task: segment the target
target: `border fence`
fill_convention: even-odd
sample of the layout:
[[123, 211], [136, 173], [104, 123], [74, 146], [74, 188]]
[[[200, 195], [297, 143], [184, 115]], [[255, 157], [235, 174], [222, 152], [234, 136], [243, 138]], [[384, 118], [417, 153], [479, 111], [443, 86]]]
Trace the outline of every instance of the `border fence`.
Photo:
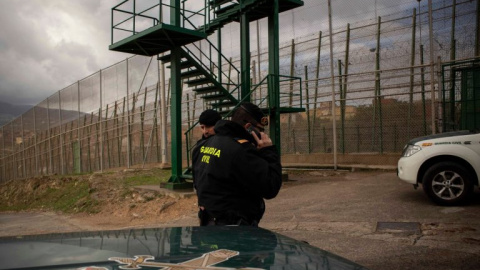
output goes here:
[[[282, 99], [282, 107], [295, 105], [301, 96], [306, 112], [281, 115], [282, 146], [282, 154], [332, 153], [334, 128], [338, 143], [337, 150], [340, 154], [373, 153], [378, 154], [378, 164], [382, 164], [382, 154], [400, 153], [404, 144], [413, 137], [461, 128], [450, 114], [449, 125], [445, 123], [446, 112], [453, 113], [454, 109], [445, 110], [444, 86], [454, 90], [461, 87], [451, 75], [444, 76], [444, 71], [459, 61], [463, 63], [470, 61], [478, 66], [479, 47], [479, 1], [460, 0], [456, 1], [436, 1], [430, 10], [425, 4], [395, 14], [382, 16], [375, 19], [345, 25], [332, 33], [334, 51], [331, 58], [329, 32], [321, 25], [283, 44], [280, 49], [280, 74], [302, 78], [302, 85], [282, 84], [282, 92], [288, 91], [289, 95]], [[134, 56], [97, 72], [55, 93], [19, 117], [0, 128], [0, 182], [42, 175], [92, 172], [124, 167], [142, 167], [148, 164], [168, 162], [169, 142], [169, 71], [154, 57]], [[206, 106], [185, 84], [183, 91], [182, 118], [184, 132], [193, 126]], [[268, 74], [268, 56], [257, 37], [257, 50], [251, 52], [252, 86]], [[239, 56], [231, 55], [232, 62], [239, 65]], [[260, 99], [263, 94], [261, 88], [255, 93]], [[260, 36], [260, 28], [257, 22], [256, 35]], [[332, 83], [336, 92], [332, 98]], [[202, 137], [197, 130], [196, 139]], [[296, 16], [303, 13], [295, 10]], [[296, 95], [300, 88], [302, 95]]]

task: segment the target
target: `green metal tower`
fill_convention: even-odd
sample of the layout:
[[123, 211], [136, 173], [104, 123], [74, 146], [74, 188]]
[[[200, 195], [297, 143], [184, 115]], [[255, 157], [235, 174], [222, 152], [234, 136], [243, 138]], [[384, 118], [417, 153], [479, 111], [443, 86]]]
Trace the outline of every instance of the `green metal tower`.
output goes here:
[[[172, 175], [166, 186], [171, 189], [181, 189], [191, 187], [191, 183], [184, 181], [188, 176], [182, 173], [182, 133], [181, 110], [182, 84], [189, 86], [205, 100], [207, 105], [226, 115], [242, 101], [251, 101], [251, 95], [258, 86], [251, 86], [250, 61], [250, 22], [268, 17], [268, 54], [269, 64], [267, 77], [263, 79], [268, 86], [268, 95], [260, 102], [266, 101], [264, 106], [259, 105], [270, 117], [270, 136], [280, 152], [280, 114], [305, 111], [301, 105], [297, 107], [280, 107], [280, 79], [288, 77], [279, 75], [279, 13], [303, 6], [302, 0], [206, 0], [202, 7], [198, 8], [199, 0], [160, 0], [154, 5], [146, 6], [140, 1], [126, 0], [112, 8], [112, 32], [110, 50], [148, 56], [158, 56], [158, 60], [170, 64], [171, 94], [171, 142]], [[221, 28], [228, 23], [240, 23], [240, 71], [221, 52]], [[217, 32], [218, 45], [214, 46], [207, 38]], [[203, 40], [209, 44], [207, 49], [199, 47], [196, 43]], [[224, 66], [228, 66], [229, 72], [224, 71]], [[300, 78], [288, 78], [288, 80], [300, 80]], [[231, 76], [232, 69], [236, 76]], [[120, 38], [114, 37], [120, 33]]]

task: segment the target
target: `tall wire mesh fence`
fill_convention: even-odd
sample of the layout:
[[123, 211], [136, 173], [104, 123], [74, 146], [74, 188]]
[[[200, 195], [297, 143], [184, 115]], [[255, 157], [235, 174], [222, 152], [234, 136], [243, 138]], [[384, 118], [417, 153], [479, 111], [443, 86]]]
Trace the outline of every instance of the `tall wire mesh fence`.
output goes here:
[[[280, 50], [280, 75], [302, 78], [302, 81], [281, 83], [281, 107], [292, 107], [302, 104], [306, 111], [302, 113], [281, 114], [281, 154], [332, 153], [336, 133], [337, 151], [342, 154], [367, 153], [379, 153], [378, 164], [382, 164], [382, 153], [400, 153], [405, 142], [412, 138], [444, 130], [444, 85], [458, 85], [451, 75], [443, 76], [442, 64], [478, 57], [478, 1], [460, 0], [454, 4], [450, 1], [435, 1], [431, 14], [425, 4], [409, 8], [402, 8], [402, 12], [345, 25], [332, 31], [333, 58], [330, 54], [330, 36], [323, 24], [315, 27], [300, 27], [290, 41], [283, 41]], [[168, 161], [170, 92], [169, 71], [154, 57], [134, 56], [89, 76], [59, 91], [0, 129], [0, 181], [52, 174], [68, 174], [99, 171], [115, 168], [141, 166]], [[260, 84], [268, 75], [268, 51], [262, 44], [261, 32], [268, 22], [251, 23], [253, 40], [257, 42], [251, 53], [251, 69], [252, 85]], [[194, 126], [200, 113], [209, 106], [184, 84], [182, 99], [182, 131]], [[284, 16], [282, 20], [289, 20], [311, 12], [311, 8], [316, 6], [315, 1], [306, 1], [306, 6]], [[259, 85], [253, 95], [253, 100], [261, 100], [267, 93], [266, 86]], [[224, 62], [219, 77], [232, 75], [232, 67]], [[230, 59], [234, 66], [240, 66], [239, 56], [232, 53], [223, 57]], [[200, 130], [194, 129], [194, 135], [187, 139], [190, 146], [201, 137]], [[232, 27], [229, 32], [237, 34], [238, 30]], [[222, 42], [233, 47], [230, 39]], [[183, 158], [187, 159], [187, 151], [183, 149]], [[450, 123], [450, 130], [455, 128], [455, 123]], [[203, 43], [203, 49], [211, 46]], [[202, 51], [200, 44], [196, 50]]]

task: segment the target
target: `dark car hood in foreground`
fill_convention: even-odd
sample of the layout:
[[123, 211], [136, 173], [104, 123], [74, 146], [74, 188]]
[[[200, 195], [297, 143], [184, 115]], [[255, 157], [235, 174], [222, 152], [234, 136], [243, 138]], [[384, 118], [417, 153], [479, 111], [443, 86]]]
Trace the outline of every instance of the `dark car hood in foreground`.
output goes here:
[[24, 268], [45, 269], [148, 269], [199, 270], [250, 269], [254, 268], [287, 270], [288, 269], [366, 269], [361, 266], [338, 256], [307, 244], [261, 228], [229, 226], [222, 227], [192, 227], [137, 229], [117, 231], [87, 232], [12, 237], [0, 237], [0, 269], [20, 269]]

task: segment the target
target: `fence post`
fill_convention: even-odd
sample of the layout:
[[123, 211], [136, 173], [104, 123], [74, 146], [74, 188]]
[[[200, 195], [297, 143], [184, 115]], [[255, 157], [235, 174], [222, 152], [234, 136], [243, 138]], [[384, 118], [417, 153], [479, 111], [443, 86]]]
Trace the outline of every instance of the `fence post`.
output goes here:
[[103, 159], [102, 151], [103, 153], [102, 145], [103, 147], [101, 135], [102, 136], [103, 135], [101, 131], [102, 119], [102, 108], [100, 107], [99, 106], [97, 120], [95, 127], [96, 126], [95, 132], [96, 132], [95, 154], [95, 159], [98, 163], [97, 164], [99, 170], [102, 171], [102, 161], [103, 163], [102, 157]]
[[[72, 164], [70, 169], [70, 173], [77, 173], [76, 164], [76, 147], [74, 142], [73, 141], [73, 137], [74, 121], [72, 121], [70, 122], [69, 137], [70, 153]], [[78, 145], [77, 146], [78, 148]], [[68, 174], [68, 171], [67, 172]]]
[[345, 56], [344, 67], [344, 72], [343, 81], [344, 87], [343, 85], [344, 93], [344, 98], [346, 98], [347, 89], [347, 85], [349, 70], [349, 55], [350, 33], [351, 29], [350, 28], [350, 24], [348, 23], [347, 25], [346, 42]]
[[91, 128], [93, 124], [93, 111], [90, 115], [90, 124], [87, 126], [86, 122], [87, 118], [86, 114], [84, 120], [84, 121], [86, 129], [87, 129], [87, 154], [88, 168], [88, 172], [92, 172], [91, 155]]
[[[291, 41], [291, 48], [290, 67], [290, 75], [292, 78], [295, 74], [295, 70], [294, 72], [295, 66], [295, 43], [293, 38]], [[291, 142], [295, 140], [294, 139], [292, 140], [291, 130], [292, 130], [291, 126], [292, 118], [292, 114], [288, 114], [288, 118], [287, 129], [288, 131], [287, 142]], [[293, 97], [293, 81], [290, 82], [289, 99], [289, 107], [292, 107]]]
[[156, 161], [159, 162], [160, 162], [160, 158], [159, 154], [160, 154], [158, 139], [158, 99], [160, 83], [161, 82], [157, 81], [155, 93], [154, 108], [154, 114], [153, 112], [154, 122], [153, 127], [154, 131], [151, 136], [154, 134], [155, 141], [156, 157], [157, 157]]
[[14, 128], [14, 124], [13, 120], [10, 124], [11, 128], [11, 141], [12, 153], [13, 167], [12, 165], [14, 179], [18, 179], [17, 178], [18, 173], [16, 163], [15, 146], [15, 141]]
[[[115, 101], [114, 114], [114, 136], [116, 137], [117, 145], [117, 160], [118, 164], [116, 164], [119, 168], [121, 165], [121, 142], [120, 131], [118, 115], [118, 101]], [[116, 132], [116, 136], [115, 134]]]
[[78, 149], [79, 153], [77, 154], [79, 155], [78, 172], [76, 173], [82, 173], [83, 169], [82, 171], [82, 143], [80, 130], [81, 122], [81, 117], [80, 98], [80, 84], [78, 80], [77, 82], [77, 104], [78, 116], [77, 133]]
[[111, 155], [110, 146], [109, 133], [108, 122], [109, 122], [108, 118], [109, 104], [106, 105], [105, 118], [105, 131], [101, 133], [104, 135], [101, 137], [105, 140], [106, 137], [107, 163], [108, 168], [111, 168]]
[[141, 133], [140, 137], [141, 141], [140, 143], [142, 150], [142, 161], [145, 160], [146, 156], [145, 145], [144, 131], [145, 123], [146, 103], [147, 91], [147, 87], [145, 87], [143, 109], [142, 108], [140, 109], [141, 117]]
[[480, 0], [477, 0], [476, 13], [476, 22], [475, 41], [475, 56], [479, 57], [480, 55]]
[[[453, 0], [452, 9], [452, 18], [451, 31], [451, 35], [450, 46], [451, 44], [450, 53], [450, 60], [455, 60], [456, 56], [456, 48], [455, 31], [456, 17], [455, 19], [456, 13], [456, 0]], [[433, 79], [433, 75], [432, 73], [432, 77]]]
[[430, 77], [431, 99], [431, 120], [432, 134], [436, 134], [436, 125], [435, 121], [436, 117], [435, 102], [435, 93], [434, 89], [435, 84], [434, 73], [435, 75], [434, 68], [434, 62], [433, 41], [433, 23], [432, 4], [432, 0], [428, 0], [429, 16], [429, 35], [430, 57]]
[[103, 172], [104, 166], [104, 138], [103, 133], [104, 135], [103, 128], [103, 123], [102, 125], [103, 120], [101, 116], [102, 116], [103, 98], [102, 71], [101, 69], [100, 72], [99, 76], [100, 78], [99, 84], [100, 82], [100, 91], [99, 106], [100, 110], [99, 112], [100, 130], [100, 134], [102, 134], [102, 136], [100, 140], [100, 150], [101, 148], [100, 157], [100, 171]]
[[[122, 126], [120, 130], [119, 131], [119, 138], [123, 138], [125, 124], [128, 123], [129, 119], [128, 112], [127, 113], [127, 122], [125, 120], [125, 116], [126, 112], [125, 111], [125, 107], [127, 103], [128, 96], [127, 96], [123, 98], [122, 107]], [[128, 139], [127, 140], [127, 147], [126, 152], [127, 156], [125, 161], [124, 161], [127, 165], [127, 167], [129, 163], [128, 158]], [[123, 149], [123, 143], [122, 141], [121, 145], [122, 151]], [[122, 163], [122, 161], [120, 161], [120, 166]], [[128, 131], [128, 125], [127, 127], [127, 133]], [[128, 111], [128, 106], [127, 109]], [[126, 137], [129, 138], [128, 136]]]
[[134, 92], [132, 96], [132, 107], [130, 111], [129, 112], [131, 111], [130, 115], [129, 128], [129, 139], [130, 143], [129, 144], [130, 152], [129, 157], [130, 155], [130, 166], [134, 165], [135, 161], [135, 148], [133, 148], [132, 141], [134, 136], [132, 136], [133, 131], [132, 128], [133, 126], [134, 128], [135, 117], [135, 113], [136, 103], [139, 94]]
[[[439, 94], [439, 99], [441, 100], [442, 104], [445, 104], [444, 93], [444, 87], [443, 70], [441, 56], [438, 56], [437, 59], [437, 73], [439, 89], [438, 88]], [[444, 126], [445, 121], [444, 116], [445, 116], [444, 111], [444, 106], [442, 105], [440, 109], [439, 107], [438, 114], [438, 118], [442, 120], [442, 121], [443, 122], [439, 123], [439, 127], [441, 127], [443, 132], [445, 131], [445, 124]]]
[[341, 76], [341, 77], [343, 81], [343, 90], [341, 93], [341, 107], [342, 139], [342, 152], [344, 155], [346, 146], [345, 139], [345, 124], [346, 102], [347, 90], [347, 86], [349, 71], [349, 59], [350, 29], [350, 25], [349, 23], [347, 24], [346, 41], [345, 55], [344, 68], [344, 76]]
[[6, 181], [6, 172], [5, 151], [5, 137], [4, 126], [2, 126], [1, 129], [2, 136], [1, 140], [2, 142], [2, 146], [1, 151], [2, 151], [1, 156], [2, 164], [1, 162], [2, 172], [2, 181]]
[[[38, 165], [38, 155], [37, 142], [38, 144], [37, 137], [36, 118], [36, 106], [34, 106], [33, 109], [33, 117], [34, 121], [33, 122], [34, 130], [33, 135], [34, 133], [34, 148], [35, 166], [35, 173], [32, 175], [34, 176], [38, 175], [39, 170]], [[4, 164], [5, 161], [3, 160], [2, 164]], [[3, 126], [2, 128], [2, 135], [3, 133]], [[3, 143], [3, 139], [2, 137], [2, 141]], [[3, 146], [2, 149], [3, 150], [4, 150]], [[1, 156], [4, 157], [4, 155]]]
[[[187, 109], [186, 107], [187, 113], [187, 130], [191, 130], [190, 129], [192, 126], [192, 122], [195, 114], [191, 115], [190, 108], [190, 96], [188, 92], [186, 95], [186, 101]], [[187, 149], [186, 154], [187, 164], [190, 165], [190, 159], [188, 151], [190, 147], [191, 139], [193, 136], [193, 131], [192, 129], [191, 133], [185, 133], [185, 137], [186, 151]]]
[[410, 137], [412, 122], [411, 124], [413, 105], [413, 99], [414, 77], [415, 56], [416, 36], [416, 10], [415, 8], [413, 9], [412, 22], [411, 51], [410, 66], [411, 64], [410, 71], [410, 81], [409, 104], [408, 108], [407, 125], [407, 137]]
[[420, 52], [421, 72], [421, 88], [422, 104], [422, 108], [423, 118], [422, 116], [423, 122], [423, 130], [424, 134], [422, 135], [426, 135], [426, 108], [425, 89], [425, 70], [423, 64], [424, 66], [424, 50], [423, 45], [420, 45]]
[[[382, 104], [381, 90], [380, 73], [380, 46], [381, 24], [381, 17], [378, 17], [377, 40], [376, 52], [375, 59], [376, 57], [375, 63], [376, 61], [375, 74], [375, 100], [377, 101], [378, 105], [378, 111], [380, 135], [379, 141], [380, 145], [380, 153], [383, 154], [383, 137]], [[374, 138], [375, 134], [373, 134]]]
[[24, 134], [23, 118], [23, 114], [22, 114], [20, 119], [21, 123], [21, 128], [22, 146], [22, 156], [23, 178], [26, 178], [26, 169], [25, 152], [25, 142], [26, 142]]
[[[455, 17], [456, 9], [455, 11], [456, 4], [456, 0], [454, 0], [452, 7], [452, 24], [451, 37], [450, 60], [453, 61], [456, 59], [456, 49], [455, 30]], [[453, 68], [451, 70], [454, 72], [450, 72], [450, 80], [452, 83], [452, 85], [455, 85], [455, 72]], [[452, 87], [452, 97], [456, 97], [455, 96], [453, 88], [455, 87]], [[456, 107], [455, 106], [453, 102], [452, 104], [452, 108]], [[433, 73], [432, 75], [432, 80], [433, 78]], [[440, 99], [440, 94], [439, 97]]]
[[314, 103], [314, 108], [313, 123], [312, 138], [315, 138], [315, 133], [314, 135], [316, 124], [317, 104], [318, 96], [319, 76], [320, 61], [321, 55], [321, 45], [322, 31], [319, 32], [318, 43], [317, 51], [316, 68], [315, 86]]
[[161, 156], [161, 142], [159, 142], [159, 131], [158, 133], [159, 125], [159, 111], [160, 111], [158, 107], [158, 100], [160, 93], [160, 82], [158, 81], [157, 85], [155, 102], [156, 106], [155, 111], [155, 138], [157, 163], [160, 163], [162, 159]]
[[331, 103], [332, 123], [333, 150], [334, 159], [333, 164], [334, 162], [334, 170], [337, 170], [337, 155], [336, 120], [336, 111], [335, 88], [334, 70], [333, 53], [333, 36], [332, 19], [331, 0], [328, 0], [328, 13], [329, 23], [330, 55], [330, 61], [331, 83], [331, 91], [332, 99]]
[[59, 130], [60, 150], [60, 157], [61, 175], [64, 175], [65, 173], [65, 155], [64, 150], [65, 152], [64, 145], [64, 133], [63, 128], [62, 109], [61, 94], [60, 96], [61, 91], [58, 91], [59, 109], [58, 113], [59, 117]]
[[[130, 168], [132, 164], [131, 151], [131, 133], [130, 118], [131, 113], [130, 111], [129, 84], [129, 75], [128, 58], [126, 61], [127, 69], [126, 67], [127, 75], [127, 100], [126, 98], [127, 104], [127, 168]], [[133, 94], [133, 98], [135, 96], [134, 92]]]
[[140, 106], [139, 108], [140, 114], [140, 138], [139, 136], [140, 141], [140, 145], [142, 162], [144, 161], [145, 157], [145, 149], [144, 134], [144, 130], [145, 112], [145, 108], [144, 106]]
[[242, 99], [246, 98], [245, 101], [250, 101], [250, 96], [248, 95], [251, 90], [250, 77], [250, 47], [249, 38], [250, 34], [249, 25], [249, 19], [246, 13], [242, 13], [240, 16], [240, 32], [241, 38], [240, 43], [241, 65], [241, 86], [240, 90]]
[[343, 85], [342, 66], [342, 62], [339, 58], [338, 61], [338, 76], [339, 84], [340, 104], [340, 138], [341, 136], [340, 143], [340, 148], [342, 153], [344, 154], [345, 152], [345, 145], [344, 134], [345, 130], [344, 123], [344, 102]]
[[52, 151], [53, 151], [51, 142], [51, 138], [50, 119], [50, 111], [49, 100], [47, 97], [47, 128], [48, 144], [49, 160], [49, 164], [47, 168], [47, 174], [49, 174], [49, 170], [51, 172], [53, 171], [52, 164], [53, 163], [52, 156]]
[[[231, 65], [232, 61], [232, 57], [230, 57], [229, 60], [228, 76], [228, 78], [231, 78], [232, 64]], [[230, 80], [226, 86], [228, 91], [230, 91]], [[238, 81], [238, 78], [237, 79]]]
[[[259, 82], [262, 80], [261, 75], [260, 64], [261, 66], [261, 60], [260, 41], [260, 35], [259, 30], [260, 32], [259, 24], [259, 20], [256, 20], [256, 24], [257, 46], [257, 59], [258, 71], [257, 69], [258, 74], [258, 78], [257, 82]], [[259, 95], [258, 95], [260, 98], [263, 97], [262, 92], [262, 86], [260, 86], [259, 89]], [[231, 64], [230, 67], [231, 69]]]
[[[193, 102], [192, 117], [192, 122], [195, 117], [196, 105], [197, 98], [196, 93], [195, 91], [193, 98]], [[195, 144], [195, 141], [190, 142], [192, 143], [191, 144], [192, 146], [194, 142]], [[193, 136], [191, 136], [191, 138], [193, 141]], [[192, 133], [193, 135], [193, 132]]]
[[306, 66], [304, 67], [305, 77], [305, 81], [306, 99], [306, 109], [307, 119], [308, 147], [308, 153], [310, 153], [312, 152], [311, 145], [311, 134], [310, 115], [309, 97], [308, 76], [308, 67]]

